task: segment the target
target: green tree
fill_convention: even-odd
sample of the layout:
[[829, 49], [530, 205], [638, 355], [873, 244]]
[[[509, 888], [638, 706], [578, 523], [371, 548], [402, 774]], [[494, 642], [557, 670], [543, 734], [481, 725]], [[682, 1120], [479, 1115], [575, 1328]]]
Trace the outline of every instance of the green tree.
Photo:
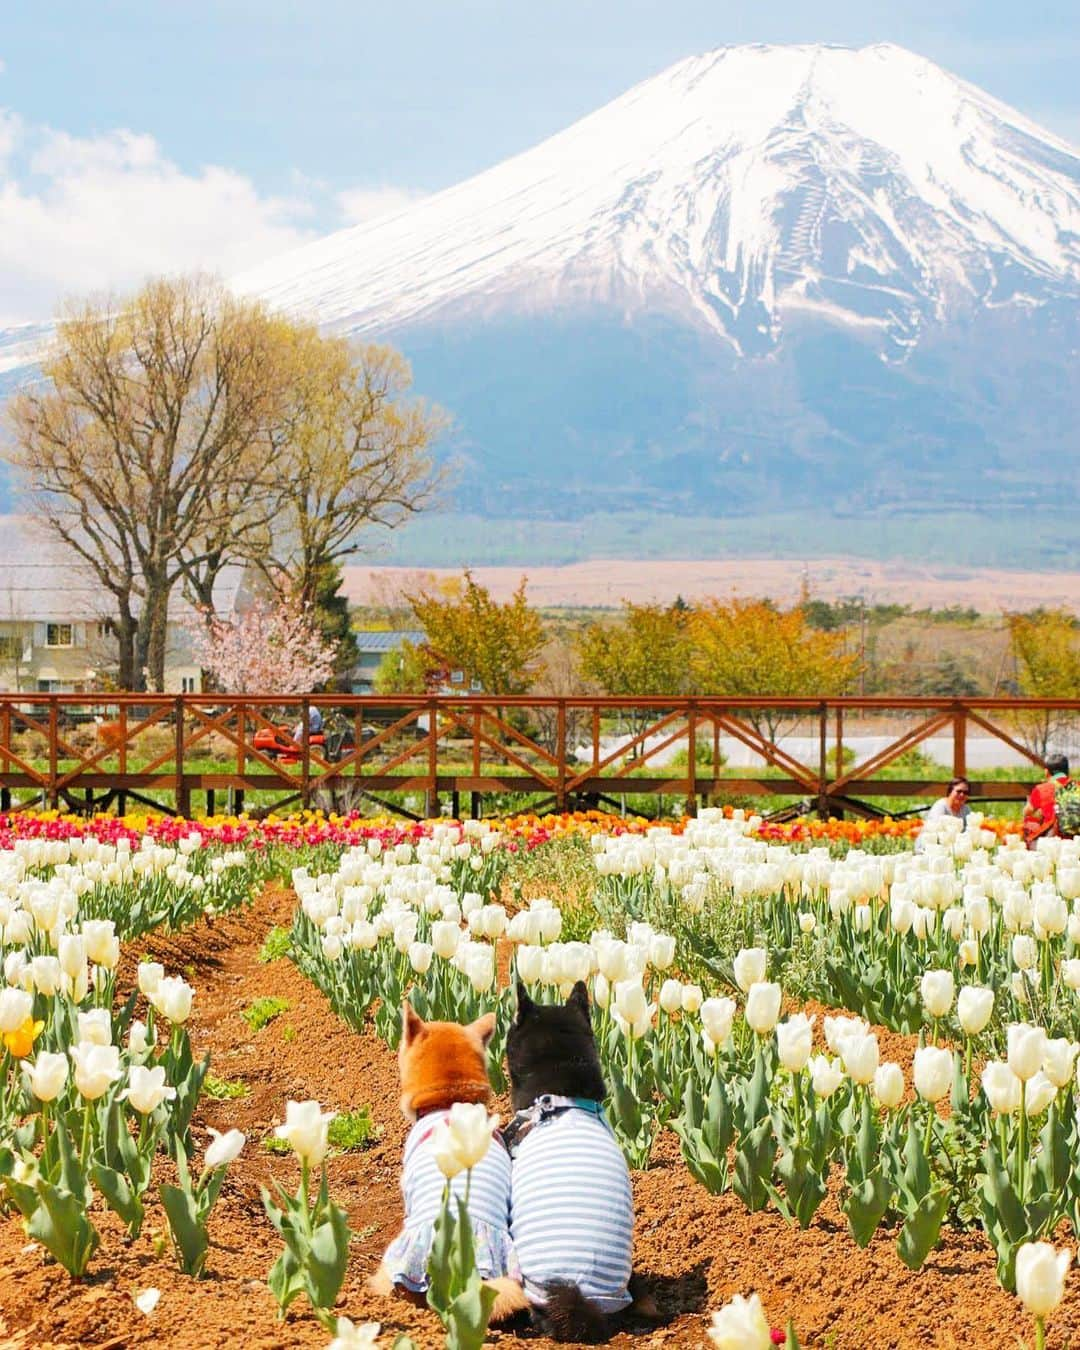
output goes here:
[[688, 626], [689, 611], [684, 603], [670, 606], [624, 602], [622, 613], [617, 622], [592, 622], [577, 637], [578, 664], [583, 675], [594, 681], [609, 695], [685, 695], [690, 689]]
[[[765, 601], [733, 599], [729, 602], [711, 601], [697, 608], [690, 617], [691, 667], [696, 687], [701, 694], [783, 697], [805, 697], [837, 695], [848, 691], [859, 673], [859, 656], [844, 652], [844, 634], [810, 628], [801, 606], [783, 612]], [[793, 714], [765, 708], [746, 714], [753, 725], [774, 741], [782, 724], [793, 719]]]
[[535, 666], [546, 640], [541, 617], [528, 603], [526, 596], [527, 580], [524, 576], [510, 600], [503, 604], [494, 600], [487, 588], [477, 583], [468, 569], [451, 595], [427, 587], [407, 596], [420, 627], [425, 630], [431, 650], [452, 670], [461, 670], [469, 682], [478, 682], [485, 693], [513, 695], [526, 692], [532, 680]]
[[[1015, 671], [1016, 691], [1025, 698], [1074, 698], [1080, 696], [1080, 646], [1075, 615], [1065, 608], [1006, 614]], [[1016, 714], [1015, 722], [1023, 743], [1041, 759], [1045, 759], [1055, 738], [1064, 730], [1066, 723], [1062, 713], [1052, 710]]]
[[423, 648], [405, 639], [396, 651], [389, 651], [384, 655], [374, 673], [373, 680], [373, 689], [376, 694], [423, 694], [427, 687], [427, 679], [433, 663], [430, 654]]

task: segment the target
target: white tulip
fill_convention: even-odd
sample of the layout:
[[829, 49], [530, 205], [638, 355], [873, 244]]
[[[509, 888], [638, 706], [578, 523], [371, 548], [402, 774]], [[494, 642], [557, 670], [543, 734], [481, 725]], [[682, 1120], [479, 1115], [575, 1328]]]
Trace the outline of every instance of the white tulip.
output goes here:
[[884, 1109], [893, 1109], [899, 1105], [903, 1096], [905, 1086], [904, 1073], [897, 1063], [888, 1062], [879, 1066], [873, 1077], [873, 1090], [876, 1100]]
[[680, 1010], [682, 1005], [682, 985], [680, 981], [674, 979], [664, 980], [658, 999], [660, 1007], [666, 1014], [670, 1015]]
[[412, 943], [408, 949], [408, 957], [412, 970], [418, 974], [425, 974], [429, 969], [432, 963], [434, 952], [432, 945], [418, 941]]
[[945, 1017], [951, 1009], [954, 996], [954, 980], [951, 972], [944, 970], [929, 970], [923, 975], [920, 988], [922, 1000], [927, 1013], [933, 1018]]
[[104, 1046], [110, 1045], [112, 1041], [112, 1025], [110, 1011], [105, 1008], [96, 1008], [77, 1014], [79, 1041]]
[[69, 1053], [75, 1064], [74, 1077], [76, 1088], [86, 1100], [95, 1100], [103, 1095], [113, 1083], [122, 1077], [119, 1048], [115, 1046], [104, 1046], [94, 1043], [84, 1042], [70, 1048]]
[[993, 989], [977, 986], [966, 986], [961, 989], [957, 1004], [957, 1016], [962, 1029], [967, 1036], [977, 1035], [986, 1027], [992, 1014], [994, 1003], [994, 993]]
[[486, 1154], [499, 1123], [498, 1115], [490, 1115], [483, 1103], [458, 1103], [453, 1104], [450, 1111], [437, 1128], [432, 1144], [432, 1156], [443, 1175], [448, 1179], [475, 1166]]
[[129, 1027], [128, 1044], [129, 1053], [136, 1056], [145, 1054], [148, 1048], [148, 1030], [146, 1024], [138, 1019], [133, 1019]]
[[852, 1035], [844, 1038], [840, 1046], [840, 1053], [844, 1069], [853, 1082], [864, 1085], [872, 1082], [879, 1066], [879, 1048], [876, 1034], [871, 1033], [864, 1035]]
[[978, 941], [972, 937], [960, 942], [958, 949], [958, 958], [961, 969], [977, 965], [979, 953]]
[[666, 970], [672, 965], [675, 957], [676, 943], [673, 936], [662, 934], [654, 934], [648, 943], [648, 956], [649, 964], [660, 973]]
[[813, 1034], [813, 1018], [798, 1012], [775, 1027], [779, 1061], [784, 1068], [792, 1072], [799, 1072], [805, 1067], [811, 1054]]
[[823, 1023], [826, 1044], [831, 1053], [835, 1055], [839, 1054], [842, 1041], [848, 1036], [854, 1034], [863, 1035], [869, 1033], [869, 1025], [862, 1019], [840, 1016], [825, 1015]]
[[1024, 1097], [1025, 1112], [1029, 1117], [1038, 1115], [1047, 1109], [1057, 1094], [1057, 1088], [1044, 1071], [1040, 1070], [1027, 1082]]
[[81, 934], [62, 934], [59, 938], [57, 948], [57, 954], [63, 973], [72, 979], [76, 979], [83, 970], [87, 959], [85, 940]]
[[1044, 1319], [1058, 1306], [1064, 1295], [1065, 1280], [1071, 1261], [1071, 1253], [1068, 1249], [1057, 1250], [1048, 1242], [1026, 1242], [1017, 1249], [1015, 1261], [1016, 1288], [1018, 1296], [1029, 1313], [1036, 1318]]
[[913, 1068], [913, 1079], [916, 1090], [925, 1100], [934, 1103], [948, 1096], [952, 1088], [953, 1058], [951, 1051], [931, 1046], [923, 1046], [915, 1052]]
[[176, 1096], [176, 1089], [165, 1082], [166, 1071], [164, 1067], [158, 1066], [151, 1068], [136, 1065], [131, 1067], [129, 1074], [128, 1087], [119, 1094], [119, 1099], [126, 1099], [137, 1112], [145, 1115], [154, 1111], [162, 1102], [174, 1100]]
[[62, 968], [58, 959], [52, 956], [36, 956], [31, 959], [30, 968], [34, 988], [45, 997], [52, 997], [60, 989], [62, 982]]
[[5, 989], [0, 992], [0, 1033], [14, 1032], [31, 1018], [33, 1009], [33, 997], [29, 992], [19, 989]]
[[611, 991], [609, 983], [602, 974], [597, 973], [593, 980], [593, 999], [597, 1006], [603, 1010], [607, 1009], [610, 1003]]
[[843, 1073], [839, 1063], [819, 1054], [811, 1058], [809, 1065], [813, 1090], [818, 1098], [825, 1100], [837, 1090], [843, 1081]]
[[276, 1137], [286, 1140], [299, 1158], [312, 1166], [319, 1166], [325, 1157], [328, 1147], [328, 1132], [330, 1124], [337, 1112], [322, 1112], [320, 1104], [312, 1100], [298, 1102], [290, 1100], [286, 1102], [286, 1122], [275, 1129]]
[[816, 930], [817, 922], [815, 915], [809, 912], [799, 912], [799, 922], [800, 932], [804, 935], [811, 934]]
[[1014, 965], [1021, 971], [1034, 968], [1038, 959], [1038, 949], [1034, 938], [1025, 934], [1017, 934], [1012, 941], [1012, 957]]
[[748, 993], [752, 984], [764, 982], [767, 966], [767, 951], [762, 948], [740, 949], [733, 962], [735, 980], [738, 986], [744, 993]]
[[1065, 1088], [1072, 1078], [1080, 1046], [1064, 1038], [1046, 1040], [1042, 1070], [1057, 1089]]
[[1066, 987], [1074, 991], [1080, 990], [1080, 958], [1072, 958], [1061, 962], [1061, 978]]
[[752, 984], [747, 992], [745, 1015], [748, 1025], [759, 1035], [763, 1036], [771, 1033], [778, 1020], [782, 998], [782, 990], [779, 984], [760, 981]]
[[699, 1010], [699, 1015], [705, 1032], [715, 1047], [723, 1046], [731, 1037], [736, 1007], [735, 1001], [729, 997], [712, 997], [703, 1001]]
[[224, 1133], [219, 1132], [211, 1127], [208, 1132], [212, 1137], [212, 1141], [205, 1151], [204, 1160], [205, 1166], [211, 1169], [230, 1164], [239, 1155], [246, 1143], [246, 1136], [238, 1129], [231, 1129]]
[[981, 1077], [982, 1088], [994, 1114], [1012, 1114], [1019, 1110], [1020, 1102], [1020, 1080], [1005, 1061], [988, 1061], [984, 1066]]
[[111, 920], [84, 920], [82, 924], [82, 934], [85, 942], [87, 958], [93, 963], [112, 970], [118, 964], [120, 953], [120, 945], [115, 933], [115, 923]]
[[374, 1322], [355, 1324], [347, 1317], [339, 1315], [336, 1319], [335, 1334], [326, 1350], [377, 1350], [379, 1333], [381, 1329], [381, 1324]]
[[194, 991], [190, 985], [181, 977], [162, 977], [158, 983], [157, 987], [150, 1000], [156, 1010], [170, 1022], [179, 1025], [187, 1021], [190, 1015]]
[[1009, 1067], [1019, 1079], [1026, 1081], [1032, 1078], [1042, 1066], [1046, 1051], [1047, 1035], [1043, 1028], [1021, 1023], [1010, 1025], [1007, 1030], [1007, 1055]]
[[701, 988], [696, 985], [689, 984], [682, 987], [681, 1004], [683, 1011], [692, 1014], [699, 1010], [703, 1001], [703, 994]]
[[30, 1090], [34, 1096], [43, 1102], [51, 1102], [64, 1090], [68, 1076], [68, 1061], [66, 1055], [42, 1051], [38, 1055], [33, 1065], [29, 1066], [24, 1061], [24, 1070]]
[[738, 1295], [718, 1311], [713, 1312], [710, 1326], [707, 1331], [708, 1338], [718, 1350], [771, 1350], [771, 1331], [759, 1296], [755, 1292], [748, 1300]]

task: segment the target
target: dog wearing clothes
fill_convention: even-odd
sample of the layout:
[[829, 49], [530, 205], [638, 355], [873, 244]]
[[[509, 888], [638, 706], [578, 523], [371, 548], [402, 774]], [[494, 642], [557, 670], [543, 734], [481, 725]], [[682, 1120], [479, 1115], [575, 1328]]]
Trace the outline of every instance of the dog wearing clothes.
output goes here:
[[[406, 1000], [403, 1009], [403, 1034], [399, 1056], [402, 1113], [415, 1122], [406, 1140], [401, 1183], [405, 1206], [404, 1228], [390, 1244], [371, 1283], [372, 1291], [385, 1296], [396, 1289], [420, 1302], [428, 1286], [427, 1265], [446, 1181], [433, 1156], [432, 1144], [438, 1127], [455, 1103], [490, 1103], [491, 1091], [486, 1068], [487, 1046], [495, 1029], [495, 1014], [488, 1013], [469, 1025], [423, 1021]], [[502, 1321], [527, 1307], [509, 1229], [511, 1162], [500, 1136], [496, 1135], [482, 1160], [472, 1169], [468, 1201], [478, 1273], [497, 1293], [491, 1320]], [[451, 1195], [464, 1198], [467, 1178], [462, 1173], [451, 1181]]]
[[599, 1341], [611, 1334], [611, 1317], [631, 1305], [633, 1201], [627, 1164], [603, 1113], [604, 1082], [593, 1035], [587, 988], [579, 981], [564, 1006], [536, 1005], [519, 981], [517, 1014], [508, 1035], [507, 1052], [515, 1117], [503, 1132], [513, 1158], [511, 1233], [535, 1321], [556, 1340]]

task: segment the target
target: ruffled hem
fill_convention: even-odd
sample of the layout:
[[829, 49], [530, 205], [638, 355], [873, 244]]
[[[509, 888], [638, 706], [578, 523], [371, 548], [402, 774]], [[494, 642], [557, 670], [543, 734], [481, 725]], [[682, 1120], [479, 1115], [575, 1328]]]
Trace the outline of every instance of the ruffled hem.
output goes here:
[[[427, 1264], [433, 1242], [435, 1224], [426, 1221], [406, 1228], [389, 1244], [384, 1257], [384, 1264], [393, 1282], [415, 1293], [425, 1293], [428, 1286]], [[472, 1225], [477, 1269], [482, 1279], [488, 1280], [505, 1276], [521, 1281], [521, 1274], [516, 1252], [508, 1231], [474, 1219]]]

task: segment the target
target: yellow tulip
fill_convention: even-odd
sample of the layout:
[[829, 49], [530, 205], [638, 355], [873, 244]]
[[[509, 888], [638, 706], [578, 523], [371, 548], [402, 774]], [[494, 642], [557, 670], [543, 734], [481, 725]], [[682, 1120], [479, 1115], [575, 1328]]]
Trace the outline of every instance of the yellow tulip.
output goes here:
[[13, 1031], [4, 1034], [2, 1038], [5, 1047], [13, 1058], [20, 1059], [27, 1057], [31, 1052], [35, 1041], [40, 1034], [44, 1026], [44, 1021], [34, 1021], [31, 1016], [20, 1026]]

